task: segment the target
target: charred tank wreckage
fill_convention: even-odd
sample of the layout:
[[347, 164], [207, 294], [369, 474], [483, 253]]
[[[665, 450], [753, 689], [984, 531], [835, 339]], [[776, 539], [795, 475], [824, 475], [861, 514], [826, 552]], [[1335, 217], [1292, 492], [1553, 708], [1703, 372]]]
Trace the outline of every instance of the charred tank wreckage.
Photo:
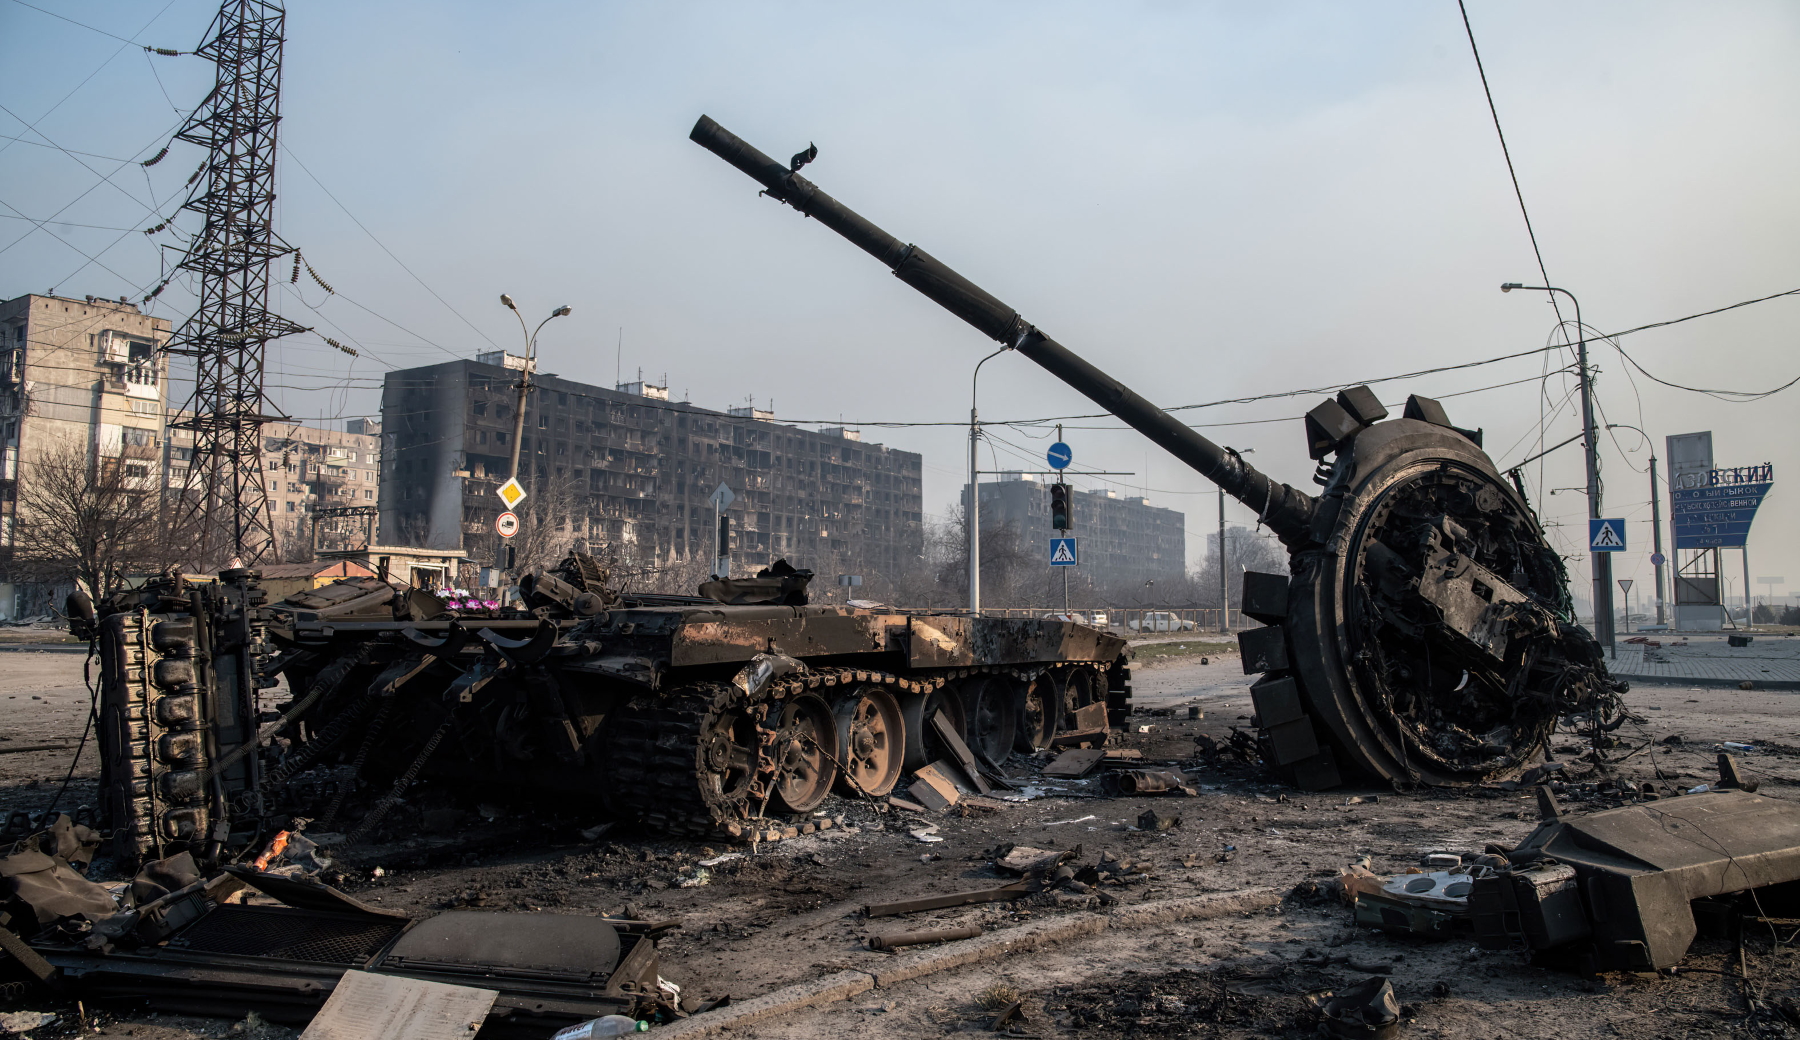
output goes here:
[[[102, 606], [93, 622], [101, 653], [99, 732], [103, 816], [119, 856], [149, 862], [186, 850], [208, 862], [260, 848], [301, 818], [309, 832], [341, 834], [340, 848], [368, 840], [415, 780], [430, 775], [487, 790], [515, 789], [597, 807], [667, 832], [742, 840], [771, 839], [830, 825], [812, 815], [833, 790], [853, 799], [886, 797], [904, 772], [946, 756], [944, 727], [988, 770], [1015, 751], [1048, 746], [1057, 733], [1079, 723], [1102, 737], [1131, 711], [1124, 639], [1070, 622], [807, 605], [808, 573], [778, 563], [758, 577], [714, 579], [695, 597], [622, 594], [590, 556], [572, 555], [556, 568], [521, 579], [522, 604], [514, 609], [456, 610], [428, 591], [371, 578], [347, 579], [267, 605], [252, 569], [227, 570], [213, 583], [165, 577]], [[285, 676], [289, 698], [270, 696]]]
[[[1132, 705], [1124, 640], [1073, 622], [807, 605], [808, 573], [780, 564], [755, 578], [715, 579], [691, 597], [621, 593], [592, 558], [572, 556], [557, 568], [521, 579], [522, 605], [474, 612], [381, 578], [348, 579], [268, 605], [252, 570], [227, 570], [208, 583], [165, 577], [100, 606], [90, 622], [101, 651], [102, 814], [123, 857], [154, 861], [185, 850], [213, 862], [259, 847], [297, 818], [352, 845], [368, 838], [421, 775], [537, 791], [672, 832], [754, 841], [808, 830], [827, 795], [880, 799], [907, 772], [955, 752], [995, 771], [1012, 751], [1048, 747], [1060, 732], [1121, 726]], [[1276, 482], [1095, 368], [929, 254], [886, 233], [798, 175], [816, 148], [779, 164], [703, 116], [690, 137], [760, 183], [764, 193], [846, 237], [953, 314], [1047, 369], [1254, 510], [1290, 551], [1290, 575], [1247, 574], [1241, 609], [1265, 625], [1240, 635], [1262, 758], [1296, 786], [1320, 790], [1353, 778], [1409, 785], [1462, 785], [1516, 778], [1536, 760], [1559, 721], [1573, 720], [1596, 732], [1617, 725], [1624, 685], [1608, 676], [1598, 644], [1573, 619], [1564, 570], [1520, 488], [1502, 479], [1474, 432], [1454, 427], [1437, 401], [1412, 396], [1397, 419], [1363, 386], [1318, 404], [1304, 422], [1320, 494]], [[285, 677], [288, 699], [270, 697]]]

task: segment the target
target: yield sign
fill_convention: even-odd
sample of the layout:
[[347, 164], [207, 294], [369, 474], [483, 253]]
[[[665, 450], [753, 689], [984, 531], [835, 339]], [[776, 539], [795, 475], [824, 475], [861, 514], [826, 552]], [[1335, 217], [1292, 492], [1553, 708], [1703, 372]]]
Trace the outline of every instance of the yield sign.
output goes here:
[[1618, 579], [1618, 583], [1621, 587], [1623, 592], [1628, 595], [1634, 583], [1634, 579]]
[[496, 493], [510, 511], [528, 496], [526, 492], [514, 476], [496, 489]]

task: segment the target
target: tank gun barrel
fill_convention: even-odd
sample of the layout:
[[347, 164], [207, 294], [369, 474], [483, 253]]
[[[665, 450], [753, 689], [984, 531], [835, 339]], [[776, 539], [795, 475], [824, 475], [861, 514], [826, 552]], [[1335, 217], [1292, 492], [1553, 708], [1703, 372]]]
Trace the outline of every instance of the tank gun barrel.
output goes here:
[[1215, 444], [1037, 329], [1016, 311], [918, 247], [901, 241], [821, 190], [797, 171], [817, 154], [811, 146], [786, 165], [775, 161], [703, 114], [689, 137], [762, 185], [768, 195], [823, 223], [889, 267], [897, 277], [991, 338], [1018, 351], [1144, 435], [1250, 508], [1292, 549], [1308, 541], [1315, 499], [1302, 491], [1274, 481], [1244, 461], [1237, 453]]

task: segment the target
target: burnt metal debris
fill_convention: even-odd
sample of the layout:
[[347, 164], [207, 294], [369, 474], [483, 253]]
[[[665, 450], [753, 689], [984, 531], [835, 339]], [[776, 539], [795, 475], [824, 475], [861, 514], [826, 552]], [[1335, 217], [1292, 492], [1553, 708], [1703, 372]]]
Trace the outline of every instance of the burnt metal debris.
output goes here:
[[[253, 569], [227, 570], [214, 582], [167, 575], [100, 605], [87, 624], [99, 643], [102, 817], [125, 861], [159, 860], [185, 850], [207, 865], [226, 861], [288, 829], [337, 834], [339, 849], [370, 839], [419, 778], [436, 776], [478, 791], [509, 788], [595, 805], [666, 832], [747, 840], [781, 837], [830, 825], [810, 815], [834, 789], [847, 797], [886, 797], [905, 771], [949, 761], [981, 778], [1020, 746], [1038, 747], [1078, 724], [1121, 724], [1132, 708], [1124, 639], [1076, 623], [805, 605], [806, 572], [780, 563], [758, 578], [713, 583], [717, 598], [623, 594], [591, 557], [572, 555], [559, 566], [522, 581], [523, 603], [512, 609], [458, 609], [424, 590], [370, 578], [347, 579], [267, 605]], [[288, 697], [270, 693], [285, 677]]]
[[1613, 723], [1625, 685], [1610, 678], [1595, 639], [1573, 620], [1564, 567], [1519, 487], [1508, 485], [1482, 449], [1480, 432], [1457, 428], [1437, 401], [1414, 395], [1395, 419], [1367, 387], [1351, 387], [1311, 409], [1304, 422], [1310, 455], [1319, 462], [1317, 496], [1274, 481], [1053, 340], [1003, 303], [918, 247], [902, 242], [703, 115], [689, 137], [758, 182], [766, 195], [827, 226], [890, 267], [896, 276], [983, 333], [1037, 363], [1250, 507], [1289, 549], [1291, 576], [1253, 574], [1245, 582], [1243, 610], [1267, 626], [1242, 633], [1246, 671], [1263, 673], [1254, 689], [1261, 756], [1304, 789], [1328, 788], [1355, 774], [1406, 784], [1461, 785], [1516, 777], [1535, 759], [1559, 718], [1580, 714], [1597, 728]]
[[1657, 797], [1580, 816], [1565, 815], [1545, 787], [1539, 789], [1545, 818], [1498, 871], [1474, 881], [1468, 899], [1477, 939], [1489, 949], [1520, 945], [1594, 970], [1647, 971], [1676, 967], [1704, 926], [1718, 924], [1720, 933], [1734, 934], [1745, 925], [1800, 917], [1800, 806], [1746, 791], [1729, 756], [1721, 755], [1721, 782], [1675, 797]]

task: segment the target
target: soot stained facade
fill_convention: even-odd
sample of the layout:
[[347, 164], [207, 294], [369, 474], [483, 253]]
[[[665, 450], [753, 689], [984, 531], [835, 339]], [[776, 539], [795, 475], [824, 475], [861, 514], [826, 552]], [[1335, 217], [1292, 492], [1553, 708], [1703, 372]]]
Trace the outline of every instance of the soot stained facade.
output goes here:
[[[709, 499], [722, 482], [737, 496], [731, 507], [734, 573], [743, 574], [783, 557], [830, 580], [838, 573], [879, 573], [897, 577], [922, 552], [921, 455], [862, 442], [854, 430], [811, 431], [768, 421], [768, 411], [743, 409], [721, 412], [669, 400], [666, 389], [639, 381], [609, 389], [537, 373], [525, 417], [519, 478], [534, 498], [519, 506], [522, 518], [534, 507], [568, 515], [573, 547], [610, 552], [633, 566], [652, 567], [714, 556], [715, 522]], [[380, 505], [381, 540], [388, 543], [463, 550], [486, 566], [496, 558], [499, 542], [492, 526], [503, 506], [494, 491], [508, 478], [521, 357], [497, 354], [388, 373], [382, 399], [383, 458]]]

